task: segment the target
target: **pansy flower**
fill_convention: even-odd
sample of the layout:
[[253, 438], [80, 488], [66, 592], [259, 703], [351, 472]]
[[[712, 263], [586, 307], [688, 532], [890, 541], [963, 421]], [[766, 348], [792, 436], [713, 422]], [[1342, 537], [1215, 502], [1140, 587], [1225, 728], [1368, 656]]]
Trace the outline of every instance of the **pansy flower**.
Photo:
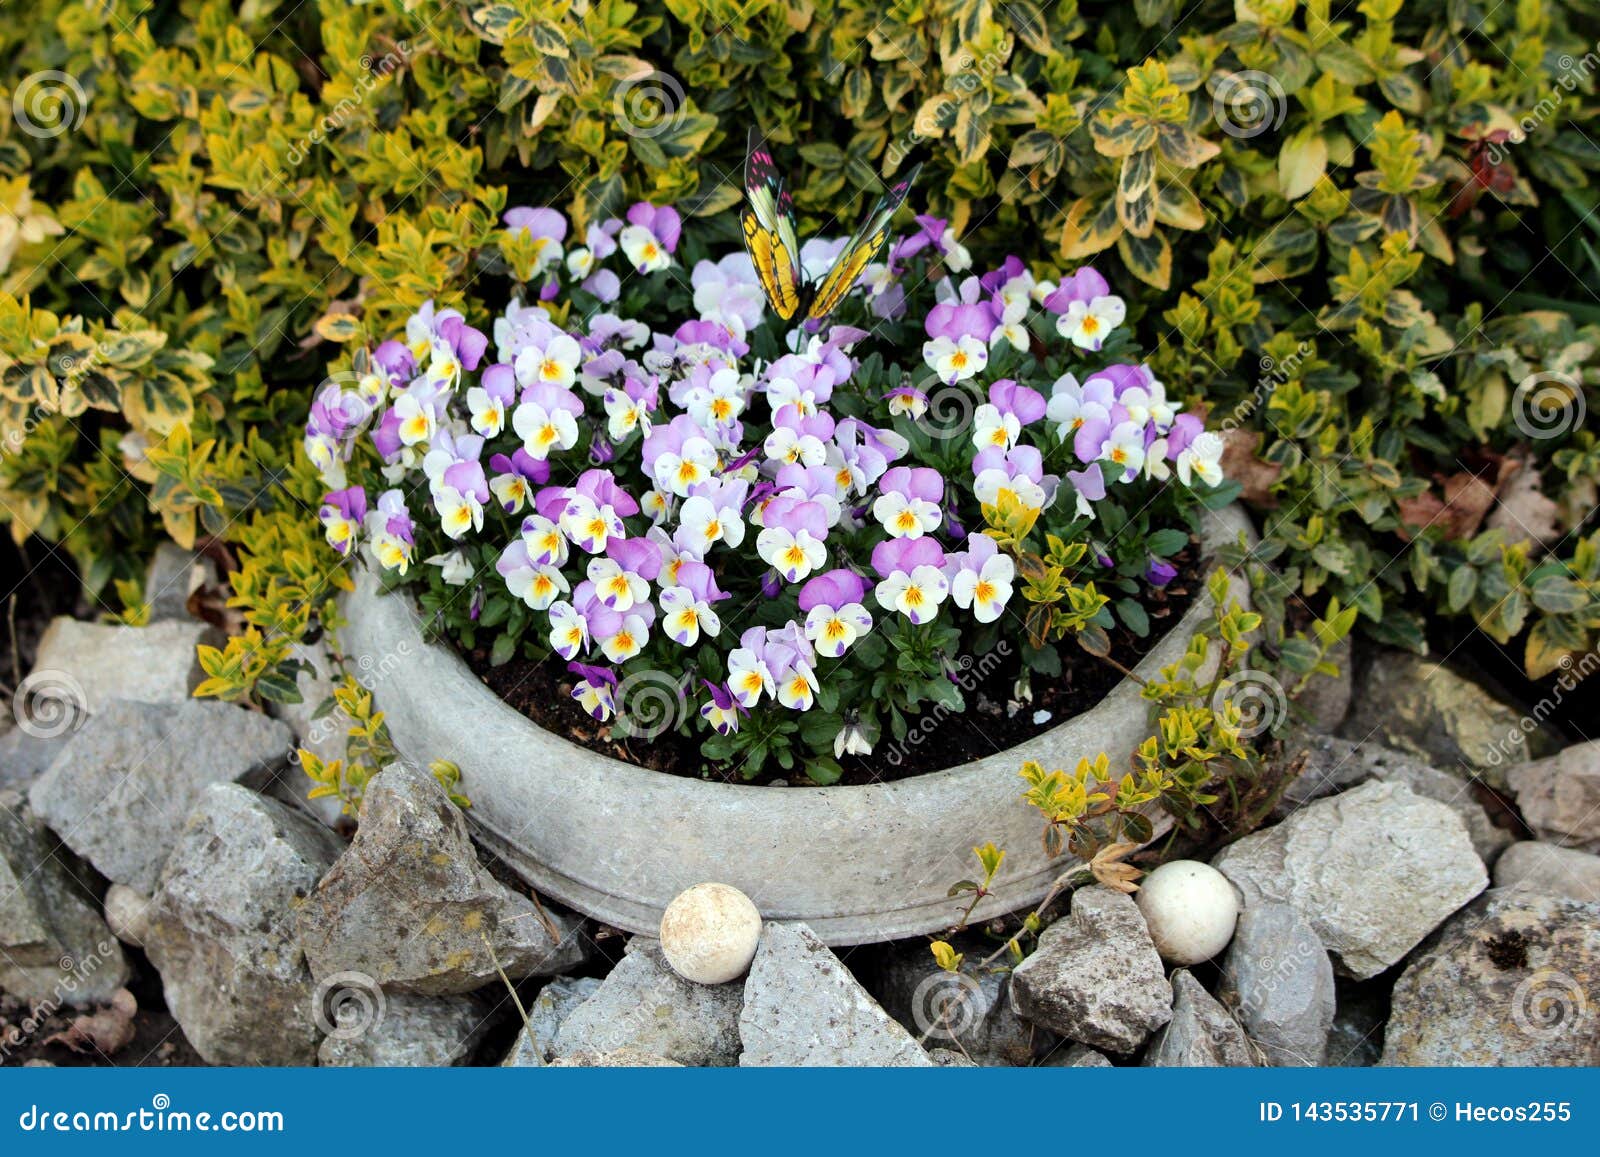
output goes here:
[[763, 694], [770, 696], [775, 694], [775, 680], [767, 659], [765, 642], [766, 632], [765, 627], [756, 626], [748, 629], [740, 636], [740, 645], [728, 655], [728, 688], [740, 705], [748, 709], [755, 706]]
[[639, 273], [652, 273], [669, 268], [681, 234], [681, 218], [676, 209], [669, 206], [656, 206], [644, 201], [631, 206], [626, 216], [628, 224], [622, 228], [618, 240], [625, 255]]
[[700, 715], [720, 734], [725, 736], [739, 730], [740, 716], [748, 713], [726, 684], [716, 684], [703, 680], [710, 699], [700, 707]]
[[964, 609], [971, 608], [978, 623], [990, 623], [998, 619], [1011, 595], [1016, 566], [1010, 556], [1000, 552], [994, 540], [985, 534], [972, 534], [967, 539], [967, 551], [950, 556], [950, 594], [957, 607]]
[[514, 236], [523, 235], [531, 239], [535, 263], [533, 272], [535, 276], [560, 263], [563, 255], [562, 243], [566, 237], [568, 225], [566, 218], [557, 210], [550, 208], [513, 207], [504, 213], [503, 222], [508, 232]]
[[715, 448], [691, 417], [679, 414], [665, 425], [657, 425], [644, 440], [641, 451], [644, 468], [659, 489], [680, 497], [686, 497], [692, 488], [709, 480], [717, 468], [717, 454]]
[[397, 489], [390, 489], [380, 494], [375, 509], [368, 511], [366, 518], [370, 550], [378, 563], [384, 570], [393, 570], [402, 576], [406, 575], [414, 554], [415, 540], [413, 523], [402, 492]]
[[481, 385], [469, 388], [466, 396], [471, 426], [477, 433], [486, 437], [496, 437], [505, 428], [508, 413], [516, 398], [516, 379], [512, 367], [503, 363], [498, 363], [485, 369], [480, 378]]
[[819, 502], [791, 497], [778, 497], [768, 503], [762, 513], [763, 530], [757, 535], [757, 552], [789, 583], [801, 581], [826, 562], [827, 512]]
[[569, 660], [573, 659], [588, 646], [590, 638], [587, 618], [570, 603], [558, 600], [549, 607], [548, 614], [550, 624], [549, 641], [553, 650], [563, 658]]
[[872, 565], [882, 579], [875, 588], [875, 596], [881, 608], [905, 615], [912, 623], [920, 625], [931, 620], [949, 592], [949, 583], [943, 572], [947, 562], [944, 552], [930, 536], [915, 539], [899, 538], [880, 543], [872, 552]]
[[820, 654], [829, 658], [840, 658], [857, 639], [869, 632], [873, 624], [872, 616], [862, 603], [866, 587], [860, 576], [847, 569], [834, 569], [812, 579], [802, 588], [798, 601], [800, 610], [806, 614], [804, 629], [806, 637]]
[[570, 695], [589, 715], [598, 721], [605, 722], [611, 718], [617, 709], [616, 697], [618, 682], [615, 672], [611, 669], [571, 661], [568, 666], [569, 671], [580, 676]]
[[341, 556], [348, 556], [354, 549], [358, 535], [367, 512], [367, 500], [364, 487], [355, 486], [327, 494], [319, 510], [319, 519], [324, 527], [327, 541]]
[[719, 541], [730, 547], [738, 547], [745, 537], [745, 525], [740, 511], [750, 487], [741, 480], [726, 481], [714, 479], [696, 488], [696, 492], [684, 500], [679, 511], [679, 533], [674, 537], [702, 557]]
[[677, 569], [677, 585], [662, 589], [658, 598], [663, 618], [663, 628], [670, 638], [683, 646], [694, 646], [702, 632], [713, 638], [720, 633], [720, 618], [712, 608], [712, 604], [729, 596], [718, 589], [712, 569], [702, 562], [684, 561]]
[[942, 475], [930, 468], [910, 468], [901, 466], [892, 468], [884, 474], [879, 484], [881, 493], [872, 505], [872, 515], [893, 538], [917, 538], [936, 529], [940, 523], [942, 515], [940, 504], [945, 493]]
[[1021, 444], [1008, 452], [995, 447], [980, 452], [973, 460], [974, 493], [982, 505], [995, 505], [1000, 502], [1002, 493], [1007, 493], [1028, 508], [1043, 509], [1054, 499], [1059, 480], [1056, 476], [1044, 474], [1042, 456], [1036, 447]]
[[544, 610], [551, 608], [558, 598], [570, 591], [570, 585], [558, 566], [537, 563], [525, 541], [519, 538], [514, 540], [503, 550], [496, 564], [496, 568], [513, 597], [522, 599], [532, 610]]
[[1056, 322], [1057, 331], [1080, 349], [1098, 352], [1108, 335], [1125, 320], [1127, 304], [1117, 295], [1106, 295], [1093, 298], [1089, 302], [1073, 301]]
[[834, 419], [823, 411], [805, 415], [797, 405], [789, 404], [782, 407], [774, 414], [772, 431], [764, 441], [763, 448], [769, 462], [821, 466], [827, 459], [826, 443], [833, 438], [836, 430]]
[[511, 455], [497, 454], [490, 457], [490, 469], [496, 472], [489, 479], [491, 493], [507, 513], [515, 514], [521, 511], [536, 487], [548, 481], [550, 474], [548, 462], [538, 460], [519, 447]]
[[464, 552], [458, 549], [431, 556], [425, 560], [425, 564], [439, 567], [441, 581], [451, 586], [462, 586], [471, 581], [475, 576], [474, 568]]
[[697, 262], [691, 274], [694, 308], [703, 319], [720, 323], [742, 338], [761, 321], [766, 305], [765, 296], [751, 260], [744, 251], [735, 251], [714, 262], [705, 259]]
[[1212, 431], [1201, 431], [1176, 456], [1176, 468], [1180, 481], [1186, 486], [1192, 486], [1195, 477], [1214, 487], [1220, 485], [1225, 478], [1220, 461], [1226, 447], [1221, 437]]
[[583, 401], [570, 390], [555, 384], [536, 384], [525, 389], [512, 417], [513, 428], [529, 455], [538, 460], [545, 460], [553, 452], [571, 449], [578, 442], [579, 434], [576, 418], [583, 413]]

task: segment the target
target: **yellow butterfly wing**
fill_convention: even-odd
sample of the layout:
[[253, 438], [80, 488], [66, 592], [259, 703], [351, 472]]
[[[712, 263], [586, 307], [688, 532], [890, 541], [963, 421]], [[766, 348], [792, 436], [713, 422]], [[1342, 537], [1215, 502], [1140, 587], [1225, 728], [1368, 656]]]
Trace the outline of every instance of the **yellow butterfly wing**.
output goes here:
[[890, 235], [890, 222], [905, 199], [920, 170], [920, 164], [882, 195], [863, 221], [817, 287], [807, 314], [807, 321], [821, 321], [828, 317], [853, 287], [864, 269], [879, 253]]
[[751, 129], [745, 172], [746, 205], [741, 213], [741, 225], [746, 247], [769, 303], [782, 320], [789, 321], [800, 311], [803, 289], [803, 280], [793, 219], [792, 202], [770, 154], [759, 141], [757, 131]]

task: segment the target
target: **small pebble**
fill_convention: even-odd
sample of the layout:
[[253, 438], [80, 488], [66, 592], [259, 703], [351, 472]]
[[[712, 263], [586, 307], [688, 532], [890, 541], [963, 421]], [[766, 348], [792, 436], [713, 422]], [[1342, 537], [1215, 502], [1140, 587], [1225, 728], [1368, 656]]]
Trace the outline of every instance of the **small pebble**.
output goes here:
[[1052, 717], [1052, 711], [1041, 709], [1034, 712], [1032, 720], [1035, 725], [1041, 725], [1049, 721]]
[[683, 978], [699, 984], [714, 985], [734, 980], [746, 972], [755, 954], [763, 922], [753, 902], [740, 890], [721, 883], [703, 883], [687, 889], [672, 900], [663, 915], [660, 927], [660, 947], [669, 965]]
[[1191, 965], [1210, 959], [1225, 948], [1232, 938], [1238, 914], [1238, 899], [1228, 879], [1209, 865], [1195, 861], [1177, 860], [1161, 865], [1142, 880], [1136, 898], [1150, 934], [1162, 958], [1170, 964]]

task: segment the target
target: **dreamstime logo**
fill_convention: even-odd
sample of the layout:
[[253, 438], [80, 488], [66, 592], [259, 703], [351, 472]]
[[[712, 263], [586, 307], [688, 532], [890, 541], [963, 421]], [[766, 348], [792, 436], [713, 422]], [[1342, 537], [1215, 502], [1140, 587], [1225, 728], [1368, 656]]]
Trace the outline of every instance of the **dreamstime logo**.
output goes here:
[[946, 441], [962, 437], [970, 430], [979, 401], [977, 387], [964, 384], [941, 384], [929, 394], [926, 409], [915, 421], [916, 427], [934, 441]]
[[630, 675], [621, 681], [615, 691], [616, 725], [622, 735], [649, 741], [677, 727], [683, 722], [688, 709], [687, 677], [675, 677], [659, 670], [644, 670]]
[[38, 739], [55, 739], [78, 730], [87, 714], [87, 698], [83, 687], [73, 676], [62, 670], [45, 668], [33, 670], [18, 686], [13, 696], [12, 709], [18, 726], [25, 734]]
[[48, 70], [34, 73], [24, 78], [13, 94], [13, 117], [24, 133], [38, 139], [49, 139], [77, 129], [82, 123], [86, 114], [88, 100], [82, 85], [72, 75], [56, 70]]
[[976, 979], [963, 973], [941, 971], [925, 977], [916, 987], [912, 996], [912, 1017], [924, 1040], [930, 1038], [955, 1041], [969, 1033], [979, 1025], [990, 1009], [987, 997]]
[[1512, 997], [1512, 1018], [1521, 1032], [1536, 1038], [1547, 1039], [1576, 1032], [1586, 1018], [1587, 1004], [1582, 986], [1570, 975], [1551, 969], [1541, 969], [1520, 983]]
[[616, 117], [628, 135], [638, 138], [655, 138], [679, 127], [687, 114], [685, 94], [681, 84], [669, 74], [651, 70], [623, 79], [613, 93], [613, 106]]
[[1225, 722], [1221, 724], [1239, 738], [1252, 738], [1266, 732], [1287, 716], [1288, 706], [1287, 697], [1280, 683], [1264, 671], [1246, 670], [1228, 679], [1219, 686], [1211, 701], [1211, 708], [1218, 715], [1225, 718], [1231, 713], [1237, 713], [1238, 723]]
[[1249, 139], [1277, 129], [1287, 116], [1287, 98], [1281, 84], [1271, 75], [1254, 69], [1225, 74], [1212, 88], [1214, 118], [1227, 135], [1241, 139]]
[[1579, 59], [1564, 53], [1556, 61], [1559, 73], [1551, 87], [1531, 109], [1519, 118], [1516, 127], [1505, 134], [1504, 139], [1490, 140], [1484, 152], [1492, 165], [1500, 165], [1506, 161], [1511, 146], [1519, 145], [1569, 105], [1569, 99], [1582, 100], [1581, 91], [1585, 81], [1600, 70], [1600, 51], [1592, 50]]
[[1543, 440], [1564, 435], [1582, 426], [1586, 415], [1586, 402], [1582, 385], [1573, 375], [1556, 372], [1542, 372], [1528, 376], [1518, 386], [1512, 397], [1513, 421], [1521, 433], [1532, 440]]
[[13, 1050], [23, 1045], [49, 1024], [50, 1020], [88, 980], [92, 978], [106, 963], [119, 955], [119, 946], [113, 938], [96, 943], [93, 952], [74, 958], [69, 953], [52, 962], [58, 974], [50, 995], [36, 1004], [19, 1020], [14, 1020], [0, 1028], [0, 1059], [9, 1058]]
[[313, 995], [312, 1013], [316, 1026], [329, 1037], [339, 1040], [351, 1040], [360, 1038], [380, 1025], [386, 1015], [387, 1001], [381, 987], [373, 977], [357, 971], [343, 971], [324, 978], [317, 986]]

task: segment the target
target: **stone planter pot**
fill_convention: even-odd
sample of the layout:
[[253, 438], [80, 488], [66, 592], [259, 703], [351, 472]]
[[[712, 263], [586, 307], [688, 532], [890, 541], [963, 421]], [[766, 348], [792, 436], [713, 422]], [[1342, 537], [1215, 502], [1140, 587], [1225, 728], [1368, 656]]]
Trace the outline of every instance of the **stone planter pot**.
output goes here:
[[[534, 724], [481, 683], [451, 649], [423, 642], [414, 605], [405, 597], [381, 595], [372, 574], [364, 572], [347, 604], [343, 643], [359, 677], [372, 688], [400, 751], [417, 762], [448, 758], [460, 764], [474, 832], [537, 890], [589, 915], [631, 932], [655, 934], [662, 911], [676, 893], [696, 883], [719, 880], [746, 891], [767, 919], [805, 922], [830, 945], [865, 943], [934, 932], [955, 923], [963, 902], [946, 894], [953, 883], [975, 873], [971, 848], [990, 839], [1009, 852], [996, 892], [979, 905], [974, 918], [988, 918], [1036, 903], [1072, 861], [1046, 859], [1041, 844], [1042, 818], [1022, 801], [1018, 767], [1027, 758], [1066, 768], [1104, 749], [1119, 768], [1149, 733], [1149, 707], [1126, 680], [1098, 705], [1019, 746], [961, 766], [882, 785], [825, 787], [730, 785], [697, 781], [627, 764], [576, 745]], [[1137, 672], [1147, 676], [1181, 656], [1207, 608], [1203, 591], [1187, 614], [1144, 659]], [[1244, 513], [1231, 508], [1208, 518], [1203, 541], [1207, 552], [1250, 528]], [[1243, 603], [1249, 595], [1237, 579], [1233, 590]]]

